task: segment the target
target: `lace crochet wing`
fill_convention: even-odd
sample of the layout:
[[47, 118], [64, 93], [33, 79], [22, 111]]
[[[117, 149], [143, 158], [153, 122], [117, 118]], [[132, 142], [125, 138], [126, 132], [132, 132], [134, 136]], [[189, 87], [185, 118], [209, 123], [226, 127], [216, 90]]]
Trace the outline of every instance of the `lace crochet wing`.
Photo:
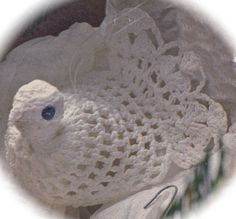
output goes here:
[[[111, 70], [125, 90], [129, 90], [130, 96], [126, 98], [126, 106], [130, 111], [135, 110], [140, 112], [139, 120], [151, 130], [151, 135], [155, 142], [151, 146], [153, 150], [158, 150], [157, 154], [161, 154], [165, 157], [166, 163], [170, 159], [182, 168], [188, 168], [199, 163], [204, 157], [208, 151], [219, 148], [219, 141], [221, 136], [225, 133], [227, 126], [226, 114], [221, 106], [201, 91], [205, 84], [206, 77], [200, 61], [193, 51], [183, 52], [180, 44], [176, 41], [165, 43], [155, 22], [147, 13], [140, 9], [136, 8], [122, 10], [107, 26], [108, 35], [109, 61]], [[194, 74], [196, 71], [199, 77], [195, 80], [189, 76]], [[168, 169], [168, 164], [163, 166]]]

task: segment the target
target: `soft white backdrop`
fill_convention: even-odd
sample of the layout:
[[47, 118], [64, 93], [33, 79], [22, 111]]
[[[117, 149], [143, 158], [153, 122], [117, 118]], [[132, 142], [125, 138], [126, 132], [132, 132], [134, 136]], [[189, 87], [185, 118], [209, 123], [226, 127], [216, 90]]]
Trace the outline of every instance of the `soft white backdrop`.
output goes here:
[[[25, 1], [14, 0], [2, 1], [0, 3], [0, 54], [6, 46], [21, 28], [24, 22], [29, 17], [35, 16], [41, 7], [52, 7], [52, 4], [62, 2], [62, 0], [23, 0]], [[9, 219], [17, 218], [32, 219], [44, 219], [48, 218], [43, 211], [32, 205], [31, 199], [26, 197], [11, 183], [9, 181], [3, 172], [1, 167], [0, 170], [0, 218]], [[212, 23], [220, 28], [223, 37], [227, 39], [236, 50], [236, 1], [232, 0], [177, 0], [182, 3], [186, 3], [191, 6], [191, 5], [207, 14]], [[236, 175], [227, 184], [224, 190], [219, 192], [210, 198], [209, 203], [204, 206], [202, 210], [193, 212], [189, 219], [211, 219], [226, 218], [228, 219], [235, 218], [236, 212], [235, 206], [236, 200]], [[50, 219], [53, 218], [51, 214]]]

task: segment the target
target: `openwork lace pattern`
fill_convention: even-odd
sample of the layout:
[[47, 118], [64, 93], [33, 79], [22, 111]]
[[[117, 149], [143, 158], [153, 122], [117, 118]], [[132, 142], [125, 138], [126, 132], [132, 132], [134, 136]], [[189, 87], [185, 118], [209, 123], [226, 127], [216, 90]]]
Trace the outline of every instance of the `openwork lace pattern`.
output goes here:
[[[47, 142], [47, 152], [38, 152], [33, 149], [43, 147], [40, 142], [35, 143], [27, 141], [11, 120], [9, 122], [6, 140], [9, 161], [16, 174], [24, 183], [29, 188], [46, 202], [61, 205], [85, 206], [108, 202], [131, 194], [162, 182], [166, 178], [171, 162], [184, 169], [188, 169], [202, 161], [207, 153], [216, 150], [220, 147], [220, 140], [227, 128], [227, 120], [225, 111], [221, 105], [202, 92], [206, 82], [206, 77], [201, 62], [194, 52], [184, 52], [177, 41], [165, 42], [159, 29], [153, 19], [143, 10], [135, 8], [123, 10], [110, 20], [106, 21], [97, 32], [103, 40], [98, 42], [95, 51], [89, 54], [92, 66], [89, 72], [77, 76], [77, 81], [73, 83], [73, 87], [63, 87], [54, 94], [64, 96], [64, 112], [58, 124], [52, 127], [57, 131]], [[26, 102], [29, 97], [26, 91], [14, 101]], [[41, 90], [35, 86], [36, 92]], [[189, 76], [197, 75], [196, 79]], [[48, 126], [43, 132], [47, 132]]]

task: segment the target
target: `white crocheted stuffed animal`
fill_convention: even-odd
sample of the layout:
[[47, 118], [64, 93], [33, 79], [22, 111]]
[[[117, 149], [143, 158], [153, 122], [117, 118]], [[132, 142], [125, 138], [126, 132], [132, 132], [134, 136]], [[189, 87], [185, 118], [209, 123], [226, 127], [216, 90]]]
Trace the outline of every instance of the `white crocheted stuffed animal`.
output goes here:
[[[165, 42], [159, 29], [154, 21], [147, 13], [140, 9], [122, 10], [111, 23], [106, 21], [98, 33], [105, 37], [103, 43], [98, 43], [101, 47], [89, 55], [94, 56], [93, 62], [94, 71], [79, 75], [76, 87], [62, 87], [58, 89], [52, 85], [42, 80], [35, 80], [20, 87], [15, 96], [8, 122], [8, 128], [5, 138], [8, 161], [18, 179], [38, 197], [49, 204], [61, 206], [85, 206], [111, 202], [162, 182], [169, 172], [172, 163], [183, 169], [188, 169], [202, 161], [206, 153], [220, 148], [220, 139], [225, 134], [227, 127], [226, 113], [221, 105], [202, 92], [205, 85], [206, 77], [200, 61], [194, 52], [182, 52], [180, 46], [177, 41]], [[191, 75], [197, 75], [197, 80], [191, 79]], [[100, 59], [103, 65], [98, 65]], [[102, 54], [102, 58], [95, 57]], [[99, 66], [104, 68], [99, 70]]]

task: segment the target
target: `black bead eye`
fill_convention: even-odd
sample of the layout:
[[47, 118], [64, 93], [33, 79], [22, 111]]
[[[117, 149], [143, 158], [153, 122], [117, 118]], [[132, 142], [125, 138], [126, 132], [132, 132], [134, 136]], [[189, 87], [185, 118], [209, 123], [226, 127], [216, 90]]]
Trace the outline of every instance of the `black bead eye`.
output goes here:
[[42, 110], [42, 114], [41, 114], [43, 119], [48, 121], [53, 119], [55, 115], [56, 111], [55, 107], [50, 105], [48, 106], [47, 106]]

